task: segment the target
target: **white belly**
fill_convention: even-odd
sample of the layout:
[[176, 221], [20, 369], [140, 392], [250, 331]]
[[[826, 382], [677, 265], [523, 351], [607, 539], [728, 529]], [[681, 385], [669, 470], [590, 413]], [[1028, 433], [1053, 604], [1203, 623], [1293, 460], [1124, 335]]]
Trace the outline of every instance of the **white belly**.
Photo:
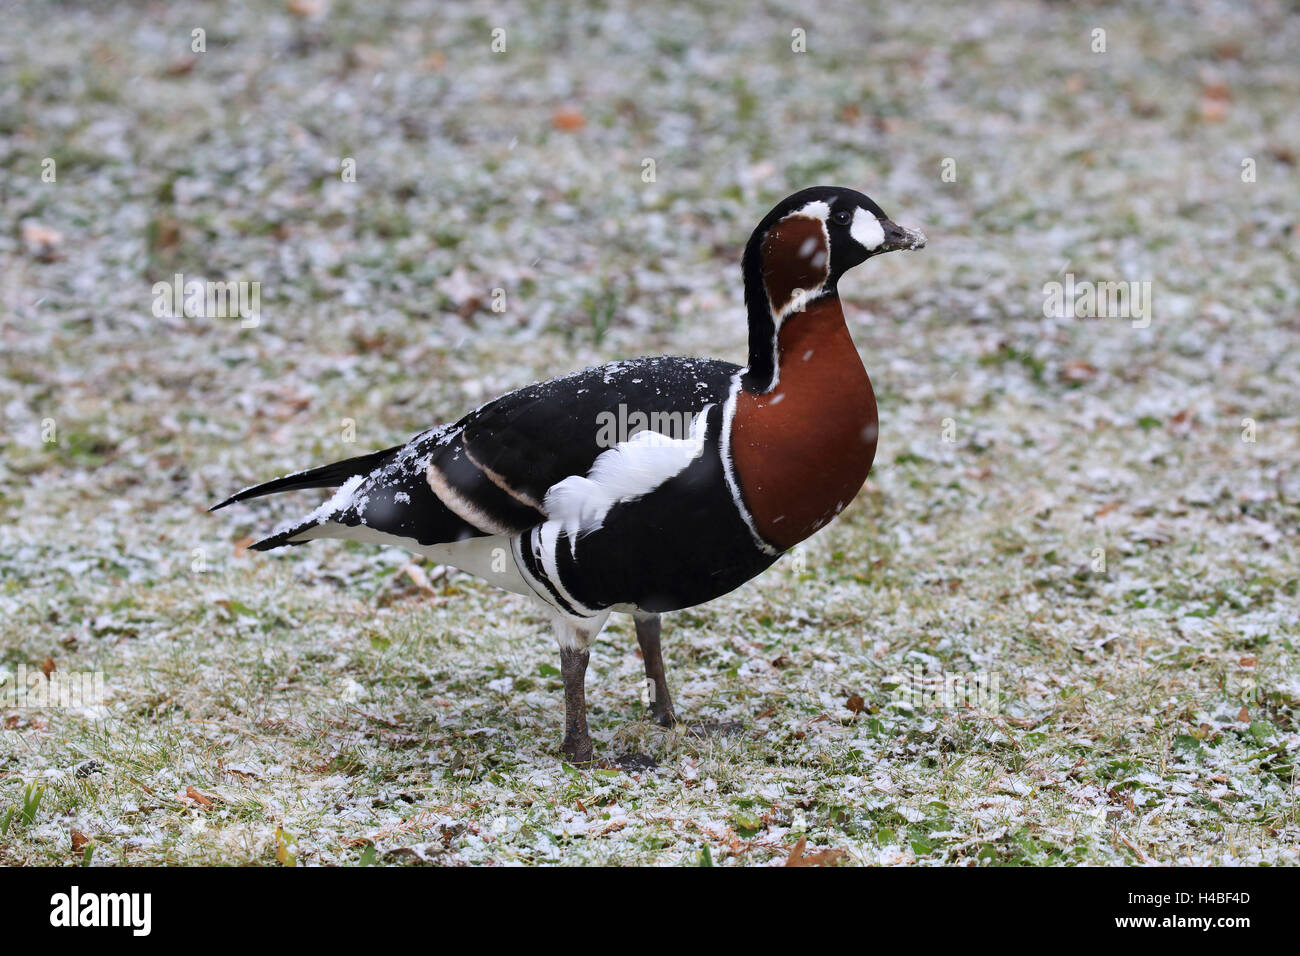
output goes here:
[[398, 547], [477, 576], [502, 589], [531, 597], [537, 596], [519, 572], [511, 550], [511, 538], [504, 535], [476, 537], [457, 542], [423, 546], [412, 539], [362, 526], [347, 526], [331, 522], [314, 529], [296, 540], [320, 538], [333, 538]]

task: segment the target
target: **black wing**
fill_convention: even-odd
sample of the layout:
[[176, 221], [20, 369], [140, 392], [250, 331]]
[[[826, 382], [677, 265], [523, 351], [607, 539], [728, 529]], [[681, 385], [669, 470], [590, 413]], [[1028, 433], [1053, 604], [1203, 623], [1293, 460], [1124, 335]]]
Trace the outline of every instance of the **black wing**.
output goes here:
[[455, 423], [425, 432], [393, 451], [338, 502], [322, 508], [302, 522], [252, 546], [261, 550], [310, 539], [293, 540], [327, 522], [395, 534], [424, 546], [488, 534], [515, 534], [544, 520], [542, 505], [547, 489], [567, 476], [587, 474], [596, 457], [609, 448], [610, 420], [623, 424], [639, 413], [650, 420], [668, 413], [684, 423], [709, 404], [725, 402], [739, 365], [719, 361], [665, 356], [612, 363], [521, 388], [482, 406]]

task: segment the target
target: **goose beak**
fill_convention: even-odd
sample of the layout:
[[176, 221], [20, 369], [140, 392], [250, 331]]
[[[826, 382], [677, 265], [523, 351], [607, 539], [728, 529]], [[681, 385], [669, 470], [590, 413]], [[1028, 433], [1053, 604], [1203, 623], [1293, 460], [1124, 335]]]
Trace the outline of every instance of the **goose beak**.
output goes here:
[[927, 243], [927, 237], [919, 230], [899, 225], [891, 220], [885, 219], [880, 222], [885, 234], [885, 239], [873, 252], [880, 253], [899, 250], [917, 250], [925, 247]]

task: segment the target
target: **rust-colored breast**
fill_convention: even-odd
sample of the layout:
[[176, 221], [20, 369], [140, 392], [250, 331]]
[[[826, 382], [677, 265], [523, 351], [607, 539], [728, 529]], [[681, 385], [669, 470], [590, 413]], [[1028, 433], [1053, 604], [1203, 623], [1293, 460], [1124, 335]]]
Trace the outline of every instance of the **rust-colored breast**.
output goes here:
[[779, 334], [779, 383], [769, 395], [740, 392], [732, 424], [731, 447], [736, 475], [760, 535], [779, 547], [787, 549], [817, 531], [848, 505], [865, 481], [874, 458], [878, 430], [877, 409], [871, 384], [846, 327], [837, 297], [813, 302], [805, 312], [789, 316]]

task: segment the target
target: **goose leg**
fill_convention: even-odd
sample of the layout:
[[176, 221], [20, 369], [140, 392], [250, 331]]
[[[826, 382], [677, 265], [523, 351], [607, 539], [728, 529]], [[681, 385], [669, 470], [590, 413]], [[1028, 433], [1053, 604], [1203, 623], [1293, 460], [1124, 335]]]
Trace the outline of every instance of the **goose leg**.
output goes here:
[[590, 657], [590, 645], [602, 628], [608, 616], [607, 611], [597, 617], [579, 623], [570, 618], [557, 615], [553, 618], [556, 637], [560, 650], [565, 702], [564, 738], [560, 749], [573, 763], [590, 763], [595, 756], [588, 728], [585, 697], [585, 677]]
[[660, 726], [671, 728], [676, 721], [665, 676], [660, 642], [661, 618], [659, 614], [638, 614], [634, 615], [637, 639], [642, 652], [646, 676], [650, 686], [650, 716]]
[[589, 650], [561, 646], [561, 669], [564, 686], [565, 718], [565, 732], [561, 750], [573, 763], [586, 763], [593, 760], [594, 753], [587, 722], [585, 698], [585, 677], [590, 655]]

